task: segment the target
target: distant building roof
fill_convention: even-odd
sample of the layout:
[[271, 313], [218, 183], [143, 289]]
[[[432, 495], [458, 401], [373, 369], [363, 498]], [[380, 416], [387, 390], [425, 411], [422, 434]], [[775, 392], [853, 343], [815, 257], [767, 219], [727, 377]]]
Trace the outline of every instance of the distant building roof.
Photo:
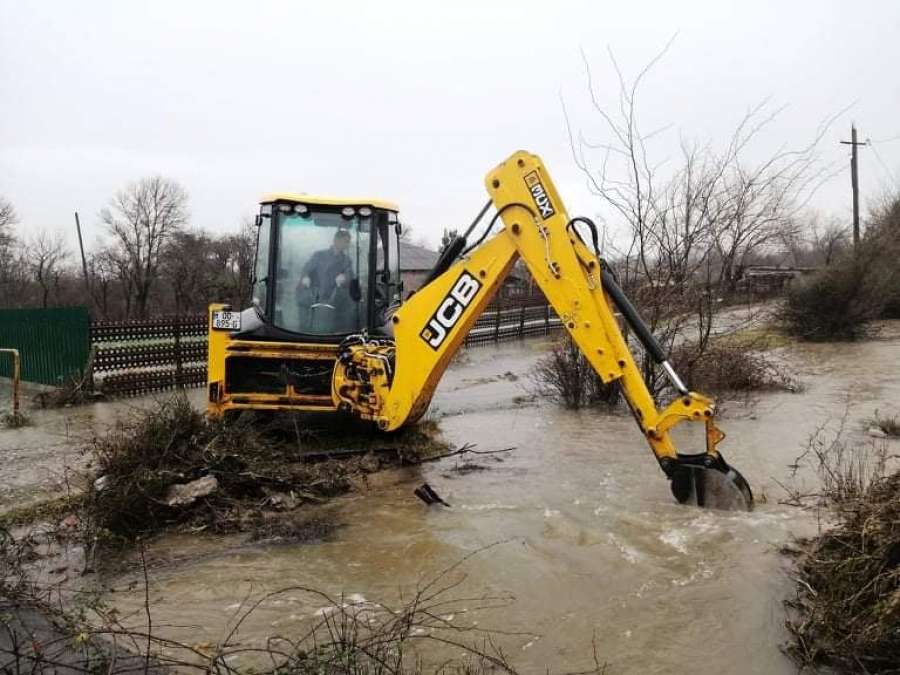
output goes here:
[[761, 265], [750, 265], [744, 271], [744, 277], [781, 276], [788, 276], [792, 277], [801, 274], [809, 274], [818, 270], [814, 267], [771, 266]]
[[427, 271], [432, 269], [438, 260], [439, 254], [435, 251], [408, 242], [400, 241], [400, 265], [401, 271]]

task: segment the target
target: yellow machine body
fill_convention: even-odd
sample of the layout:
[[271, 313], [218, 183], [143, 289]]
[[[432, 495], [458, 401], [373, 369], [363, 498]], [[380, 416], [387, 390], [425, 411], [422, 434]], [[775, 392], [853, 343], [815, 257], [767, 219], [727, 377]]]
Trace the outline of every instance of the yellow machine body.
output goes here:
[[[209, 356], [210, 414], [217, 415], [236, 409], [327, 411], [343, 410], [373, 422], [383, 431], [393, 431], [423, 415], [445, 370], [467, 334], [496, 293], [517, 260], [523, 260], [533, 278], [590, 364], [605, 383], [618, 382], [644, 437], [668, 477], [691, 475], [700, 469], [714, 468], [723, 474], [740, 476], [722, 460], [716, 446], [724, 436], [714, 423], [715, 406], [709, 398], [679, 386], [680, 394], [662, 409], [658, 409], [619, 326], [602, 279], [602, 260], [576, 234], [562, 201], [539, 156], [519, 150], [487, 174], [484, 183], [503, 229], [459, 258], [396, 309], [391, 318], [393, 334], [389, 340], [369, 340], [366, 335], [350, 346], [273, 342], [259, 343], [235, 341], [225, 332], [210, 329]], [[293, 354], [333, 363], [331, 398], [302, 396], [287, 386], [281, 394], [233, 394], [229, 389], [224, 364], [236, 355], [265, 359]], [[699, 454], [681, 455], [672, 440], [671, 429], [682, 422], [705, 424], [706, 447]], [[749, 488], [741, 476], [741, 491], [752, 501]]]

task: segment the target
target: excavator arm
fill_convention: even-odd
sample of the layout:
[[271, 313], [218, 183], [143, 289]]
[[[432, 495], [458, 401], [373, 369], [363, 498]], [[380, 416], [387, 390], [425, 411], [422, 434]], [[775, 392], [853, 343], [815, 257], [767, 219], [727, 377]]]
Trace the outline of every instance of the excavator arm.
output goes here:
[[[413, 295], [392, 316], [394, 339], [351, 338], [341, 348], [333, 380], [333, 397], [337, 406], [372, 421], [388, 432], [417, 419], [425, 412], [440, 378], [472, 326], [490, 302], [517, 260], [521, 258], [572, 338], [604, 383], [617, 383], [654, 455], [669, 479], [677, 500], [706, 506], [749, 507], [753, 496], [745, 479], [726, 463], [716, 446], [725, 435], [716, 427], [714, 401], [687, 389], [667, 361], [664, 352], [601, 260], [594, 240], [594, 251], [583, 241], [568, 214], [540, 158], [520, 150], [488, 174], [485, 184], [503, 229], [487, 241], [460, 251], [460, 257]], [[668, 376], [679, 395], [660, 411], [649, 392], [613, 311], [613, 305]], [[684, 422], [704, 425], [706, 444], [702, 452], [682, 453], [676, 448], [671, 431]]]

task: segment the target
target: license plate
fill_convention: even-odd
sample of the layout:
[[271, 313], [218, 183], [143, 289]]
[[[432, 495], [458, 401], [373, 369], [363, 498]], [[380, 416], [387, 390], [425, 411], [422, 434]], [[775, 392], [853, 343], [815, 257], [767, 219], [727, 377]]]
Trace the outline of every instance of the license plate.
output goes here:
[[241, 329], [241, 320], [240, 313], [228, 311], [214, 311], [212, 314], [212, 328], [218, 330], [225, 330], [236, 331]]

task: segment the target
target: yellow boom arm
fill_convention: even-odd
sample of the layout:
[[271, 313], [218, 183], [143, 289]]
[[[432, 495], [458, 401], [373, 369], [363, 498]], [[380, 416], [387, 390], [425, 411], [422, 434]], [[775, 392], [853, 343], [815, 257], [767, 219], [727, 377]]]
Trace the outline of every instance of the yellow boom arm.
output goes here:
[[[681, 394], [662, 410], [658, 410], [616, 320], [602, 280], [601, 262], [571, 229], [569, 216], [540, 158], [520, 150], [488, 174], [485, 185], [503, 226], [501, 231], [463, 257], [411, 297], [393, 316], [394, 342], [376, 341], [349, 346], [339, 357], [333, 384], [335, 404], [376, 422], [381, 429], [391, 431], [423, 414], [443, 373], [462, 341], [497, 291], [516, 260], [520, 256], [573, 339], [604, 383], [617, 382], [654, 454], [670, 478], [686, 478], [701, 469], [718, 469], [722, 473], [734, 472], [723, 460], [715, 447], [724, 435], [714, 426], [714, 402], [702, 395], [687, 391], [670, 370]], [[706, 452], [693, 455], [679, 455], [670, 436], [671, 428], [684, 420], [706, 424]]]

